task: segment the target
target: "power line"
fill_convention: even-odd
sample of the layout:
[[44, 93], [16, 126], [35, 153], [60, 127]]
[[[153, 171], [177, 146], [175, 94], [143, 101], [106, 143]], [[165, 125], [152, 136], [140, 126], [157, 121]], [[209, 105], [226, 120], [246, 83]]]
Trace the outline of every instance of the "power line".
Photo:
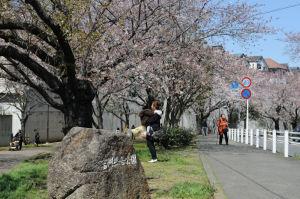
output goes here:
[[290, 8], [291, 8], [295, 7], [300, 6], [300, 3], [298, 3], [293, 5], [292, 5], [280, 8], [274, 9], [266, 12], [255, 14], [257, 15], [253, 15], [253, 16], [262, 15], [275, 12], [283, 10]]

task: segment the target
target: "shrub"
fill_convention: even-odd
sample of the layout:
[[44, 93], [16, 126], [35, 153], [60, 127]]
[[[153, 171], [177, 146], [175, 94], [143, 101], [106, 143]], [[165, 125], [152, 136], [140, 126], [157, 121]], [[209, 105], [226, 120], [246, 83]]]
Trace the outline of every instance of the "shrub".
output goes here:
[[177, 146], [181, 147], [190, 145], [190, 144], [194, 137], [191, 130], [185, 129], [183, 129], [179, 127], [169, 127], [165, 126], [164, 128], [163, 126], [164, 132], [164, 133], [160, 138], [158, 143], [166, 148], [170, 148], [172, 146]]

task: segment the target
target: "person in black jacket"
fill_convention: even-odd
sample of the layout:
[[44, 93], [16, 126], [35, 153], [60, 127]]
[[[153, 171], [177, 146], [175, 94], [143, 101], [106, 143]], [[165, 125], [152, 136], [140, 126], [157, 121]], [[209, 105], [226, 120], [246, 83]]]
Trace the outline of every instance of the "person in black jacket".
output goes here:
[[18, 150], [22, 150], [23, 136], [22, 132], [20, 129], [16, 135], [17, 140], [18, 138], [19, 144]]
[[35, 137], [35, 141], [37, 148], [38, 146], [38, 145], [40, 142], [40, 135], [37, 129], [34, 129]]
[[151, 154], [152, 158], [152, 160], [148, 161], [152, 163], [157, 162], [157, 158], [156, 151], [154, 143], [155, 141], [153, 137], [151, 136], [153, 132], [158, 130], [161, 128], [160, 124], [160, 120], [162, 115], [162, 111], [158, 109], [160, 109], [160, 105], [161, 105], [159, 101], [154, 101], [151, 107], [154, 113], [147, 121], [146, 123], [147, 129], [147, 135], [146, 137], [147, 145]]

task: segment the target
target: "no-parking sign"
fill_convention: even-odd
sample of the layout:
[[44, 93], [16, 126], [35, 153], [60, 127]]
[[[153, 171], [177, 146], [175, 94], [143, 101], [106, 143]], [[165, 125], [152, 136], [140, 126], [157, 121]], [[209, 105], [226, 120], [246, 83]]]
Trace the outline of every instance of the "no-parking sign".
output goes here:
[[243, 89], [241, 93], [242, 98], [247, 99], [249, 99], [251, 96], [251, 91], [248, 89]]

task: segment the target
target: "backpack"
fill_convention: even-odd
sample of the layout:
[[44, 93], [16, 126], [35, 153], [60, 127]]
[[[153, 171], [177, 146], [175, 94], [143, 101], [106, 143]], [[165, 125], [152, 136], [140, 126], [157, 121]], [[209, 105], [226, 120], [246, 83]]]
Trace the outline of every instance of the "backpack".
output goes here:
[[152, 134], [151, 136], [156, 140], [157, 140], [164, 134], [164, 130], [162, 128], [158, 129], [160, 130], [154, 131], [152, 128], [151, 126]]

